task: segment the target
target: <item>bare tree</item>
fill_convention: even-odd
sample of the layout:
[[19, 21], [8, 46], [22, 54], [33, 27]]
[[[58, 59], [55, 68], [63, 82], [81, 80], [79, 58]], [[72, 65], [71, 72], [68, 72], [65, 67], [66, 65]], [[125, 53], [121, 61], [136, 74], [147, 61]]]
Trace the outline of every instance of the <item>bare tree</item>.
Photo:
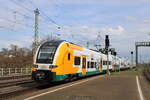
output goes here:
[[1, 56], [4, 57], [6, 54], [7, 56], [9, 52], [8, 48], [2, 48], [1, 52]]
[[6, 48], [2, 48], [0, 54], [1, 55], [0, 62], [0, 67], [6, 68], [9, 67], [9, 68], [14, 67], [24, 67], [30, 65], [32, 65], [32, 54], [31, 49], [25, 47], [21, 48], [19, 46], [12, 44], [10, 45], [10, 49]]
[[17, 51], [19, 47], [17, 45], [13, 44], [11, 44], [10, 47], [10, 54], [13, 56], [17, 56]]

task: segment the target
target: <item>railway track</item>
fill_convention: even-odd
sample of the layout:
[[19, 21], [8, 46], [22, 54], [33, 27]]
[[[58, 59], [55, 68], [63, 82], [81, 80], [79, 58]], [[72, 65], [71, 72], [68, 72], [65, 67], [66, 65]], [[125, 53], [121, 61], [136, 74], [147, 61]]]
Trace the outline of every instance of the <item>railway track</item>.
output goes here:
[[44, 89], [55, 86], [63, 84], [65, 84], [68, 82], [55, 82], [52, 84], [42, 83], [44, 84], [39, 84], [33, 81], [33, 82], [21, 84], [16, 86], [12, 86], [8, 87], [0, 88], [0, 100], [10, 100], [8, 99], [12, 100], [12, 98], [15, 100], [16, 97], [22, 95], [26, 94], [27, 93], [35, 92], [40, 91], [43, 89]]
[[1, 77], [0, 78], [0, 100], [5, 98], [6, 99], [8, 97], [17, 93], [21, 93], [25, 91], [31, 90], [31, 88], [33, 88], [37, 86], [37, 84], [32, 80], [31, 79], [31, 75], [18, 75], [16, 76]]
[[[2, 99], [2, 100], [15, 98], [17, 96], [25, 94], [31, 92], [35, 92], [36, 90], [36, 92], [41, 90], [42, 89], [43, 89], [55, 86], [62, 84], [69, 83], [67, 82], [62, 82], [64, 81], [60, 82], [55, 82], [51, 84], [43, 83], [42, 85], [41, 83], [39, 84], [33, 81], [32, 82], [28, 82], [24, 83], [23, 82], [20, 84], [10, 86], [6, 87], [4, 87], [0, 88], [0, 100]], [[85, 79], [83, 78], [82, 78], [80, 79]], [[73, 81], [72, 79], [71, 83]]]
[[4, 87], [0, 89], [0, 99], [7, 99], [11, 97], [13, 97], [19, 94], [26, 92], [35, 90], [37, 86], [38, 88], [39, 84], [34, 83], [36, 82], [31, 82], [29, 83], [24, 83], [23, 85], [23, 83], [19, 85], [14, 86]]
[[37, 82], [30, 80], [32, 81], [28, 81], [27, 83], [27, 81], [20, 83], [19, 83], [15, 85], [11, 85], [3, 87], [0, 88], [0, 100], [7, 100], [8, 98], [8, 100], [16, 97], [17, 96], [25, 94], [31, 92], [39, 91], [39, 90], [47, 88], [53, 86], [60, 84], [62, 83], [60, 82], [59, 84], [59, 82], [51, 84], [44, 83], [42, 84], [43, 83], [38, 84]]
[[9, 87], [9, 86], [13, 86], [21, 84], [30, 83], [34, 81], [30, 79], [32, 78], [24, 78], [22, 79], [13, 80], [1, 81], [0, 84], [0, 88]]
[[37, 91], [43, 88], [46, 88], [44, 87], [49, 85], [45, 83], [46, 84], [42, 83], [44, 84], [39, 84], [33, 81], [29, 81], [31, 82], [23, 82], [25, 83], [22, 82], [21, 84], [13, 85], [6, 87], [4, 87], [0, 88], [0, 100], [7, 100], [8, 98], [8, 100], [13, 98], [17, 96], [22, 95], [26, 93], [33, 92]]

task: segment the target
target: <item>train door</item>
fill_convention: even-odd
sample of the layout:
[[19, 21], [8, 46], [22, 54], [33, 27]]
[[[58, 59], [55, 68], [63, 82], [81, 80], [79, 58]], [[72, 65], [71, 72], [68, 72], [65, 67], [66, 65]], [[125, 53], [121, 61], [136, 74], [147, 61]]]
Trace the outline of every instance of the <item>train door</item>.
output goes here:
[[101, 58], [100, 63], [100, 72], [102, 72], [102, 64], [103, 62]]
[[86, 57], [84, 56], [82, 56], [82, 74], [83, 76], [86, 75]]

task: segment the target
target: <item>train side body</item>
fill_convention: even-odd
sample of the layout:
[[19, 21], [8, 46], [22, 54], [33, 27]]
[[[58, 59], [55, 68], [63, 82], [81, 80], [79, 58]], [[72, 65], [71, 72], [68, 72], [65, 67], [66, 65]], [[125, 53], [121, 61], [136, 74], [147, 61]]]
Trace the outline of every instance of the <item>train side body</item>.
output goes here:
[[[32, 79], [37, 80], [44, 80], [57, 81], [61, 81], [69, 79], [76, 77], [80, 77], [92, 75], [106, 72], [107, 68], [107, 57], [105, 54], [84, 48], [80, 46], [64, 41], [48, 41], [50, 42], [46, 42], [43, 44], [38, 48], [34, 58], [34, 66], [32, 69]], [[115, 64], [119, 66], [120, 67], [121, 62], [119, 58], [114, 61], [114, 57], [111, 55], [108, 56], [109, 60], [109, 70], [113, 70], [115, 69], [114, 66]]]

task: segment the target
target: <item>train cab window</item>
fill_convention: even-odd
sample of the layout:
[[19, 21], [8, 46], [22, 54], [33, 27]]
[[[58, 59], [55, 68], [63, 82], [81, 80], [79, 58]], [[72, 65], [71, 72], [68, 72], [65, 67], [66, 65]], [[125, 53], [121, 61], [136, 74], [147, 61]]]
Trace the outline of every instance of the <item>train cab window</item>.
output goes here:
[[75, 57], [74, 64], [76, 65], [80, 65], [81, 59], [80, 57]]
[[68, 60], [70, 60], [70, 53], [68, 53]]
[[55, 50], [56, 52], [56, 47], [54, 46], [46, 47], [48, 46], [42, 46], [39, 50], [37, 57], [37, 61], [35, 62], [40, 63], [52, 64], [54, 58]]

